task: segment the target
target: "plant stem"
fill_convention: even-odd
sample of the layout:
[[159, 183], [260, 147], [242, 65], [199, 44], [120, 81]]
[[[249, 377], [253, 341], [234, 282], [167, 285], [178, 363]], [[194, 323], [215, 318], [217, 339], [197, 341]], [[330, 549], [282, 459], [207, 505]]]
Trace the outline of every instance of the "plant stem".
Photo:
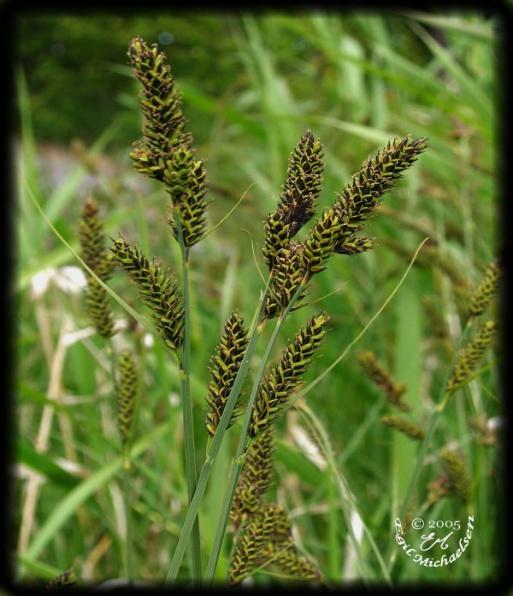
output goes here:
[[211, 583], [215, 572], [230, 512], [233, 497], [242, 468], [244, 464], [244, 456], [253, 406], [267, 362], [276, 339], [282, 327], [283, 323], [297, 299], [298, 299], [303, 288], [303, 284], [301, 284], [293, 296], [287, 307], [277, 320], [275, 327], [266, 347], [264, 354], [262, 358], [253, 384], [251, 393], [246, 410], [243, 429], [241, 433], [231, 472], [230, 478], [223, 503], [222, 509], [219, 518], [214, 541], [208, 564], [205, 578], [207, 583]]
[[232, 413], [248, 372], [249, 364], [255, 348], [257, 340], [262, 331], [262, 327], [259, 323], [262, 314], [269, 289], [269, 280], [262, 295], [254, 318], [247, 349], [229, 395], [217, 429], [208, 449], [205, 461], [201, 469], [195, 491], [185, 518], [166, 578], [166, 582], [176, 579], [184, 553], [193, 525], [198, 513], [199, 506], [205, 491], [212, 468], [231, 418]]
[[133, 579], [133, 563], [132, 540], [132, 520], [129, 493], [130, 486], [129, 481], [130, 462], [128, 449], [124, 449], [123, 478], [123, 495], [125, 514], [126, 535], [125, 536], [125, 567], [128, 583], [131, 584]]
[[[188, 249], [185, 245], [181, 223], [177, 217], [175, 217], [181, 253], [184, 314], [184, 331], [182, 351], [180, 362], [180, 372], [183, 415], [185, 457], [185, 467], [189, 506], [192, 500], [197, 481], [196, 456], [194, 434], [194, 423], [192, 405], [190, 393], [190, 314]], [[199, 519], [195, 519], [191, 539], [192, 571], [192, 579], [196, 582], [200, 582], [202, 573], [201, 560], [201, 551]]]
[[[121, 444], [122, 455], [124, 459], [123, 466], [123, 499], [125, 518], [125, 524], [124, 559], [125, 574], [129, 585], [132, 581], [133, 577], [133, 567], [132, 540], [131, 533], [131, 514], [129, 496], [129, 473], [130, 465], [129, 444], [125, 445]], [[111, 337], [109, 344], [111, 367], [111, 373], [114, 390], [114, 403], [117, 399], [116, 363], [114, 345]]]

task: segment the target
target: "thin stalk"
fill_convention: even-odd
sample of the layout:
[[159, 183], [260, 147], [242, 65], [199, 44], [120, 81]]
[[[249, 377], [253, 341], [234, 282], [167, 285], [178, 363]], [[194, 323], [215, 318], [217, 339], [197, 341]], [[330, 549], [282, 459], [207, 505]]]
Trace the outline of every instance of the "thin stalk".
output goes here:
[[211, 583], [215, 572], [230, 512], [233, 496], [235, 492], [238, 480], [244, 464], [244, 457], [253, 406], [267, 362], [276, 339], [282, 327], [284, 321], [299, 297], [303, 288], [303, 282], [296, 291], [287, 307], [277, 320], [275, 327], [267, 345], [256, 375], [246, 410], [243, 429], [241, 433], [231, 472], [230, 478], [219, 518], [213, 545], [207, 567], [206, 576], [205, 578], [207, 583]]
[[176, 579], [184, 553], [193, 525], [198, 513], [200, 503], [203, 497], [213, 465], [217, 456], [230, 421], [232, 413], [248, 372], [249, 364], [255, 348], [257, 340], [263, 331], [263, 326], [259, 324], [269, 289], [269, 280], [262, 295], [254, 317], [247, 348], [242, 362], [235, 379], [217, 429], [208, 449], [206, 457], [201, 469], [195, 491], [184, 521], [166, 578], [166, 582]]
[[[399, 512], [399, 518], [403, 519], [420, 473], [423, 461], [440, 417], [444, 410], [451, 394], [447, 393], [447, 384], [451, 373], [458, 357], [459, 350], [465, 342], [472, 326], [471, 318], [466, 324], [463, 332], [460, 336], [459, 340], [453, 354], [450, 365], [447, 370], [440, 392], [438, 401], [430, 417], [425, 437], [421, 444], [416, 458], [417, 462], [409, 482], [406, 494]], [[388, 559], [389, 571], [391, 571], [394, 561], [394, 554], [396, 551], [393, 545], [390, 547]]]
[[131, 464], [129, 457], [129, 450], [124, 448], [123, 481], [123, 498], [125, 514], [125, 524], [126, 528], [125, 541], [125, 566], [126, 576], [129, 584], [131, 584], [133, 580], [133, 553], [132, 530], [132, 519], [129, 495], [130, 484], [129, 483], [129, 475]]
[[[129, 472], [130, 466], [129, 445], [122, 446], [122, 454], [124, 459], [123, 468], [123, 499], [125, 518], [125, 523], [124, 560], [124, 569], [125, 575], [129, 584], [133, 581], [133, 548], [131, 532], [131, 513], [129, 495]], [[117, 398], [116, 363], [114, 345], [111, 337], [109, 345], [111, 368], [111, 373], [114, 390], [114, 402]]]
[[[185, 245], [181, 223], [177, 217], [175, 218], [178, 234], [178, 239], [181, 251], [184, 318], [184, 333], [182, 351], [180, 361], [180, 372], [184, 435], [185, 459], [185, 467], [189, 506], [192, 500], [198, 477], [197, 475], [193, 412], [190, 391], [190, 314], [188, 249]], [[200, 582], [202, 573], [201, 558], [201, 549], [199, 519], [195, 519], [191, 539], [192, 573], [192, 579], [196, 582]]]

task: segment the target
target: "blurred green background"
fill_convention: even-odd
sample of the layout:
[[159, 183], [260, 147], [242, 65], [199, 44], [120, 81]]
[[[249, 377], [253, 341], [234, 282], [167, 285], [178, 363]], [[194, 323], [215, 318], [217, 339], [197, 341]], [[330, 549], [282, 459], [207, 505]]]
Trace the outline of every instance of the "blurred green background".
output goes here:
[[[450, 349], [458, 337], [468, 292], [496, 252], [496, 217], [500, 196], [497, 188], [495, 135], [497, 83], [496, 52], [498, 19], [471, 12], [418, 13], [374, 12], [305, 13], [144, 13], [129, 15], [18, 14], [16, 36], [19, 127], [18, 159], [19, 189], [17, 301], [19, 310], [18, 358], [20, 462], [44, 477], [33, 512], [26, 508], [27, 476], [18, 485], [15, 531], [21, 575], [46, 577], [71, 565], [97, 581], [119, 574], [119, 525], [116, 516], [116, 494], [110, 476], [98, 484], [98, 494], [75, 505], [66, 501], [69, 489], [110, 464], [117, 438], [107, 420], [112, 408], [108, 370], [102, 369], [102, 343], [96, 336], [69, 344], [59, 382], [61, 426], [52, 425], [45, 450], [33, 447], [47, 398], [57, 343], [64, 321], [73, 332], [88, 326], [78, 298], [53, 284], [42, 296], [33, 294], [37, 274], [77, 263], [42, 220], [28, 194], [26, 181], [53, 225], [77, 249], [76, 227], [84, 198], [92, 191], [101, 202], [108, 233], [115, 238], [120, 231], [175, 270], [179, 260], [165, 225], [165, 197], [158, 185], [149, 184], [134, 172], [127, 154], [141, 127], [136, 84], [127, 65], [126, 49], [135, 34], [160, 45], [168, 57], [184, 99], [184, 109], [199, 157], [205, 158], [210, 189], [209, 223], [214, 227], [249, 187], [247, 196], [234, 214], [192, 251], [194, 394], [200, 450], [204, 448], [202, 409], [208, 375], [207, 364], [225, 317], [236, 307], [250, 320], [262, 283], [254, 264], [252, 241], [261, 267], [262, 219], [274, 208], [285, 177], [289, 154], [307, 128], [324, 143], [327, 164], [320, 206], [330, 204], [362, 162], [391, 138], [408, 134], [428, 137], [429, 149], [387, 197], [382, 213], [369, 225], [378, 247], [358, 257], [334, 256], [327, 271], [316, 276], [310, 300], [325, 299], [290, 316], [283, 342], [319, 307], [331, 314], [331, 331], [307, 380], [315, 379], [345, 348], [392, 292], [420, 241], [431, 238], [399, 292], [345, 359], [306, 396], [331, 441], [336, 464], [354, 493], [358, 509], [385, 559], [393, 543], [390, 528], [415, 462], [416, 446], [378, 423], [386, 407], [357, 364], [356, 353], [369, 348], [408, 388], [407, 398], [419, 423], [425, 423], [436, 400]], [[302, 543], [334, 582], [353, 577], [382, 582], [379, 562], [365, 537], [354, 547], [348, 539], [348, 520], [355, 512], [330, 470], [315, 464], [299, 439], [297, 428], [306, 424], [293, 410], [282, 423], [276, 459], [278, 497], [295, 514]], [[484, 580], [498, 574], [496, 517], [500, 506], [495, 448], [478, 445], [469, 421], [478, 415], [488, 421], [501, 414], [493, 356], [482, 376], [448, 408], [419, 483], [418, 508], [425, 500], [427, 483], [437, 474], [437, 450], [454, 441], [464, 451], [474, 482], [473, 502], [479, 525], [468, 553], [456, 564], [432, 573], [398, 554], [392, 577], [398, 581]], [[180, 448], [171, 453], [168, 438], [141, 456], [136, 499], [139, 568], [142, 579], [161, 576], [177, 535], [186, 500]], [[142, 437], [169, 417], [169, 393], [177, 390], [176, 371], [155, 337], [155, 346], [144, 351], [145, 402], [138, 431]], [[213, 520], [223, 487], [213, 482], [202, 515], [206, 553], [213, 537]], [[465, 519], [463, 506], [447, 498], [435, 512], [444, 518]], [[142, 308], [121, 274], [112, 285], [136, 310]], [[172, 409], [173, 436], [180, 447], [180, 411]], [[91, 563], [91, 552], [110, 538], [114, 545]], [[167, 516], [170, 502], [174, 503], [167, 527], [155, 515]], [[228, 547], [219, 568], [219, 578], [226, 571]], [[228, 451], [219, 466], [219, 479], [228, 463]], [[443, 328], [437, 336], [434, 316]]]

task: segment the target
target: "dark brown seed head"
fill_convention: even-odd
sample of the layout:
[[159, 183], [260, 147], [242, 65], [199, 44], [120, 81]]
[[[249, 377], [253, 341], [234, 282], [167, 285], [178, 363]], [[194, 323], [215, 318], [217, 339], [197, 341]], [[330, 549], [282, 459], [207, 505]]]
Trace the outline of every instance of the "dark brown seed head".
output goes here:
[[112, 250], [118, 263], [127, 273], [136, 286], [143, 301], [152, 312], [157, 329], [167, 346], [173, 350], [179, 350], [183, 341], [183, 301], [176, 282], [173, 278], [167, 275], [154, 262], [150, 262], [142, 253], [138, 247], [130, 245], [120, 237], [112, 246]]
[[[206, 422], [207, 430], [210, 436], [214, 436], [225, 408], [231, 390], [244, 356], [248, 343], [248, 333], [244, 327], [242, 317], [234, 312], [225, 323], [223, 334], [212, 356], [210, 366], [211, 380], [208, 387], [208, 395], [207, 399], [208, 407]], [[234, 423], [238, 415], [239, 401], [233, 411], [230, 422], [230, 426]]]

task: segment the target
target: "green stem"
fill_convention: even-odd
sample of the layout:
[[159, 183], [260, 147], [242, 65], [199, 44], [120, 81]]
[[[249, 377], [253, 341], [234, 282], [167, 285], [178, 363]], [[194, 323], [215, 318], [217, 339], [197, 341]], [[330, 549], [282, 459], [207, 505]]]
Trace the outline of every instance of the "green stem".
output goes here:
[[[188, 249], [185, 245], [181, 223], [178, 218], [175, 217], [181, 253], [184, 314], [184, 331], [182, 351], [180, 362], [180, 372], [183, 415], [185, 457], [185, 467], [189, 506], [192, 500], [198, 478], [196, 464], [196, 456], [194, 434], [194, 424], [190, 386], [190, 313]], [[192, 571], [192, 580], [199, 583], [202, 574], [201, 557], [201, 549], [199, 519], [195, 519], [191, 539]]]
[[294, 304], [299, 297], [303, 288], [302, 283], [296, 291], [287, 307], [278, 319], [272, 334], [269, 340], [262, 358], [253, 384], [251, 393], [246, 410], [243, 429], [241, 433], [231, 472], [230, 478], [219, 518], [214, 541], [207, 568], [206, 575], [206, 582], [211, 584], [215, 572], [230, 512], [232, 501], [240, 474], [244, 464], [244, 456], [253, 407], [263, 374], [273, 346], [285, 319], [291, 310]]
[[249, 364], [255, 348], [257, 340], [263, 329], [259, 324], [269, 289], [269, 281], [262, 295], [254, 318], [247, 349], [229, 395], [216, 432], [211, 442], [204, 462], [200, 472], [196, 488], [183, 524], [175, 551], [170, 564], [166, 578], [166, 582], [176, 579], [184, 553], [193, 525], [198, 513], [199, 506], [204, 494], [212, 468], [231, 418], [232, 413], [248, 372]]
[[[125, 575], [129, 584], [133, 581], [133, 566], [132, 541], [131, 534], [131, 513], [129, 497], [129, 469], [130, 465], [129, 446], [121, 444], [121, 449], [124, 460], [123, 467], [123, 496], [126, 531], [124, 545], [124, 567]], [[114, 345], [111, 337], [109, 348], [110, 348], [111, 372], [112, 380], [114, 388], [114, 403], [117, 399], [116, 363]]]
[[132, 522], [131, 509], [129, 495], [129, 491], [130, 487], [129, 482], [129, 478], [130, 462], [128, 449], [124, 449], [123, 480], [123, 495], [125, 514], [126, 535], [125, 538], [125, 567], [128, 583], [131, 584], [133, 579], [133, 563], [132, 540]]

